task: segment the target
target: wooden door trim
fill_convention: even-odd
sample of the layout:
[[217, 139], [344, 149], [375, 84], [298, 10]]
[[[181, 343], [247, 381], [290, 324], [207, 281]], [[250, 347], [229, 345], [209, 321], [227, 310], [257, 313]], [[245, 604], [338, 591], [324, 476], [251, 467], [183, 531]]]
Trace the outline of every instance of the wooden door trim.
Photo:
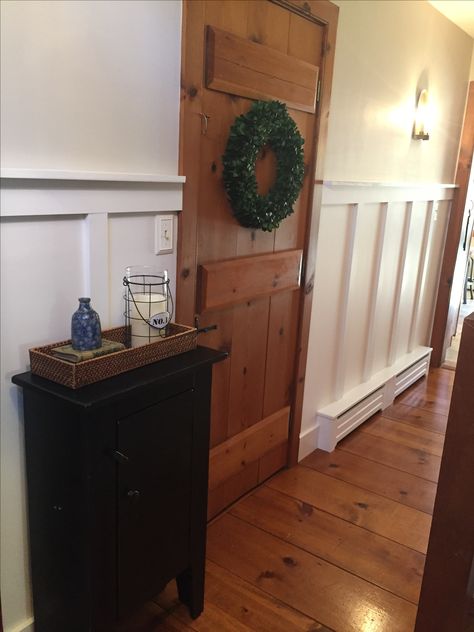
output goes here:
[[[205, 53], [205, 42], [200, 30], [205, 7], [205, 0], [186, 0], [183, 4], [182, 25], [181, 87], [180, 100], [179, 156], [179, 175], [186, 175], [186, 183], [183, 189], [183, 212], [178, 215], [176, 299], [176, 321], [184, 324], [193, 325], [195, 315], [197, 272], [197, 230], [199, 187], [199, 162], [188, 150], [187, 154], [184, 148], [192, 144], [199, 146], [202, 129], [202, 107], [203, 79], [200, 69]], [[189, 31], [193, 36], [186, 37]]]
[[322, 191], [322, 185], [316, 183], [323, 181], [323, 171], [327, 140], [330, 102], [332, 83], [339, 7], [326, 0], [271, 0], [275, 3], [285, 7], [303, 17], [322, 25], [324, 29], [321, 64], [319, 78], [321, 83], [320, 98], [316, 112], [314, 143], [314, 147], [310, 171], [314, 176], [309, 192], [309, 200], [312, 207], [307, 214], [302, 277], [302, 284], [296, 358], [291, 410], [288, 455], [288, 466], [295, 465], [298, 461], [305, 381], [310, 326], [313, 298], [317, 237], [319, 226]]
[[461, 139], [460, 150], [456, 173], [455, 183], [457, 187], [452, 204], [440, 276], [431, 341], [432, 350], [431, 365], [438, 368], [443, 360], [443, 350], [448, 319], [451, 291], [451, 286], [454, 274], [461, 233], [470, 175], [472, 157], [474, 149], [474, 82], [470, 81], [468, 97]]
[[[328, 0], [269, 0], [304, 18], [322, 25], [324, 30], [320, 71], [320, 98], [316, 109], [313, 142], [313, 153], [309, 167], [312, 175], [308, 199], [313, 208], [308, 210], [302, 276], [302, 288], [298, 327], [298, 340], [292, 394], [292, 411], [290, 421], [288, 465], [296, 464], [298, 457], [304, 387], [312, 304], [316, 250], [316, 237], [318, 232], [322, 187], [314, 183], [323, 179], [323, 165], [327, 139], [330, 95], [331, 91], [339, 8]], [[193, 324], [195, 314], [197, 273], [197, 226], [199, 187], [199, 165], [189, 153], [186, 157], [184, 146], [194, 142], [198, 145], [201, 132], [201, 107], [204, 78], [199, 70], [205, 55], [205, 42], [201, 32], [192, 33], [202, 22], [201, 17], [204, 12], [205, 0], [187, 0], [183, 6], [182, 69], [181, 92], [179, 173], [188, 177], [183, 196], [183, 212], [179, 215], [176, 307], [177, 321], [186, 324]]]
[[474, 507], [472, 501], [474, 494], [474, 434], [472, 428], [472, 411], [474, 407], [474, 367], [472, 363], [474, 352], [474, 315], [464, 320], [455, 380], [453, 390], [436, 497], [416, 624], [415, 632], [430, 632], [434, 630], [464, 630], [468, 593], [469, 576], [474, 556]]

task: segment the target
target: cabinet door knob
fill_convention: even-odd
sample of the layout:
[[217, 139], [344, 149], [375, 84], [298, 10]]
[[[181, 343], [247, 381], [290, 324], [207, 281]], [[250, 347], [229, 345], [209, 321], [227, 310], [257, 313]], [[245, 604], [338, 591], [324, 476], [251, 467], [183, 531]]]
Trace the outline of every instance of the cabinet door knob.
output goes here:
[[138, 490], [128, 490], [127, 495], [130, 499], [138, 499], [140, 496], [140, 491]]
[[121, 452], [117, 450], [115, 450], [112, 454], [113, 458], [118, 462], [122, 464], [128, 463], [129, 462], [129, 458]]

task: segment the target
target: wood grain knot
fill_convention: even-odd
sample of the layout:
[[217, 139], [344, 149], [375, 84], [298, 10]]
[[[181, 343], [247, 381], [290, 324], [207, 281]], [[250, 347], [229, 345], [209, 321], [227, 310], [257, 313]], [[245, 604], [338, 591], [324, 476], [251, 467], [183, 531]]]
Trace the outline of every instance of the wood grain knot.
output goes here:
[[261, 573], [257, 579], [257, 581], [260, 579], [270, 579], [275, 577], [275, 573], [273, 571], [267, 570]]
[[190, 98], [192, 98], [196, 97], [198, 93], [198, 89], [195, 86], [191, 86], [188, 91], [188, 94]]
[[299, 504], [298, 503], [298, 508], [301, 514], [307, 517], [311, 516], [313, 513], [313, 508], [310, 504], [303, 502]]
[[297, 562], [291, 557], [290, 556], [286, 556], [282, 558], [285, 565], [292, 567], [293, 567], [297, 566]]
[[284, 333], [284, 329], [282, 326], [279, 330], [279, 334], [281, 337]]
[[355, 505], [360, 508], [365, 510], [368, 509], [368, 504], [361, 502], [356, 502]]
[[217, 170], [217, 166], [215, 162], [212, 162], [211, 167], [212, 174], [213, 172], [214, 174]]
[[184, 279], [188, 278], [190, 275], [190, 269], [188, 268], [184, 268], [181, 273], [181, 277]]
[[339, 465], [335, 463], [330, 463], [329, 466], [331, 468], [339, 468]]

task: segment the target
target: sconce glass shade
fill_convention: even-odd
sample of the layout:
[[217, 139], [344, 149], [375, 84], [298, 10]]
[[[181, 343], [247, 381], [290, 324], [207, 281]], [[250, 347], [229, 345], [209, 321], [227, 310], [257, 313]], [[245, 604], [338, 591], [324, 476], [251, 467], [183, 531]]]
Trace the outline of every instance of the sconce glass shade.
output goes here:
[[429, 108], [429, 98], [427, 89], [423, 89], [420, 94], [418, 100], [413, 131], [413, 139], [418, 140], [429, 140], [428, 126]]

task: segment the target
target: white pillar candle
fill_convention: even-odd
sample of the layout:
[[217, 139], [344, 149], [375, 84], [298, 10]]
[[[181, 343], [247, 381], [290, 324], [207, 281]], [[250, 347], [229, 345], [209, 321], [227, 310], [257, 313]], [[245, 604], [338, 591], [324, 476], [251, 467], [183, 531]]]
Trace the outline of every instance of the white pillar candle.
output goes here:
[[167, 301], [164, 295], [157, 293], [133, 293], [133, 300], [130, 295], [129, 300], [131, 331], [131, 341], [132, 347], [138, 347], [155, 341], [164, 335], [164, 331], [150, 326], [147, 322], [151, 316], [167, 311]]

